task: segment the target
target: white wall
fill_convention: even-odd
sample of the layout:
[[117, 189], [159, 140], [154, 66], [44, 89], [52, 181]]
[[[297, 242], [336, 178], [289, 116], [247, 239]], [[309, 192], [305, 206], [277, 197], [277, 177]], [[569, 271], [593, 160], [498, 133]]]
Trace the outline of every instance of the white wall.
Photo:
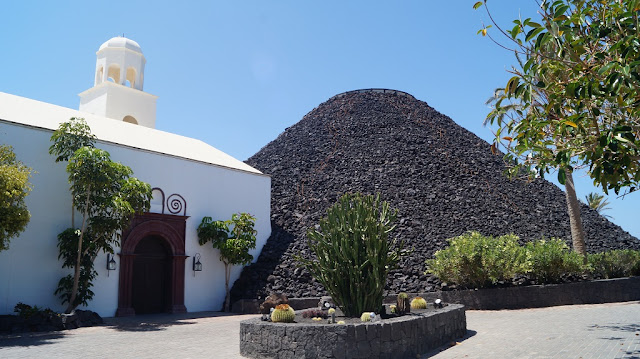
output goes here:
[[[257, 247], [252, 253], [255, 260], [270, 234], [270, 178], [265, 176], [107, 143], [100, 143], [96, 146], [110, 152], [112, 159], [132, 167], [135, 177], [163, 190], [166, 197], [176, 192], [185, 198], [187, 205], [186, 254], [190, 256], [200, 252], [204, 271], [194, 274], [192, 270], [192, 258], [187, 259], [185, 265], [185, 305], [188, 311], [221, 310], [224, 299], [224, 265], [219, 261], [218, 252], [209, 245], [199, 246], [195, 229], [205, 215], [216, 219], [229, 219], [235, 212], [248, 212], [256, 217]], [[64, 163], [54, 163], [54, 158], [48, 154], [49, 141], [52, 131], [0, 121], [0, 143], [12, 145], [19, 160], [38, 172], [32, 176], [33, 191], [25, 200], [31, 213], [31, 220], [25, 232], [17, 238], [12, 239], [9, 251], [0, 252], [0, 314], [10, 314], [17, 302], [60, 310], [64, 309], [53, 293], [59, 279], [72, 271], [62, 269], [57, 259], [57, 234], [70, 226], [70, 211], [71, 203]], [[95, 297], [87, 308], [105, 316], [114, 316], [117, 306], [120, 261], [116, 255], [117, 269], [108, 274], [106, 268], [106, 254], [102, 254], [96, 259], [95, 267], [98, 272], [93, 289]], [[242, 268], [235, 267], [231, 277], [232, 282], [238, 278]], [[77, 217], [76, 226], [81, 221]]]

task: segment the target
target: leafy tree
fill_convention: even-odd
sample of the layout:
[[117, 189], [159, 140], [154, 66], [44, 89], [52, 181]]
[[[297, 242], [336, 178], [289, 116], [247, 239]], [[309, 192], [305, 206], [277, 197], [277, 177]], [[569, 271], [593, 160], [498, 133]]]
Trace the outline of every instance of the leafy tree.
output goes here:
[[210, 242], [212, 246], [220, 251], [220, 260], [225, 264], [225, 285], [226, 297], [224, 307], [225, 312], [230, 310], [230, 301], [229, 284], [232, 265], [247, 265], [252, 262], [253, 257], [248, 250], [256, 248], [256, 241], [255, 218], [247, 213], [238, 213], [232, 215], [232, 219], [225, 221], [213, 221], [211, 217], [204, 217], [197, 230], [200, 246]]
[[606, 199], [604, 195], [595, 193], [590, 193], [585, 197], [587, 202], [587, 203], [591, 209], [595, 210], [601, 215], [608, 218], [612, 218], [611, 216], [601, 213], [604, 211], [610, 209], [608, 200]]
[[30, 214], [24, 201], [31, 190], [31, 185], [28, 181], [33, 171], [28, 167], [17, 161], [11, 146], [4, 145], [0, 145], [0, 251], [7, 250], [9, 246], [10, 239], [15, 237], [25, 229], [30, 219]]
[[[531, 177], [547, 175], [551, 169], [558, 169], [558, 181], [565, 185], [575, 251], [584, 254], [584, 238], [572, 173], [577, 168], [587, 168], [592, 179], [606, 194], [608, 190], [634, 192], [640, 182], [640, 69], [640, 45], [638, 41], [640, 0], [559, 0], [554, 2], [544, 1], [540, 3], [541, 22], [535, 22], [531, 18], [515, 20], [513, 28], [504, 29], [494, 22], [479, 31], [504, 47], [512, 49], [517, 57], [526, 60], [510, 70], [513, 75], [493, 104], [493, 110], [487, 115], [488, 122], [497, 126], [493, 150], [500, 146], [505, 150], [505, 157], [512, 166], [509, 173], [513, 176], [524, 173]], [[493, 24], [508, 41], [504, 46], [487, 32]], [[475, 3], [475, 9], [486, 4], [486, 0]]]
[[[96, 137], [92, 134], [89, 126], [83, 118], [72, 117], [68, 122], [61, 123], [59, 127], [53, 134], [49, 140], [54, 143], [49, 147], [49, 154], [56, 156], [55, 162], [68, 161], [75, 151], [83, 147], [95, 147]], [[75, 228], [75, 207], [72, 199], [71, 218], [71, 226]]]
[[[93, 264], [99, 252], [113, 253], [113, 245], [119, 245], [122, 230], [128, 226], [134, 214], [148, 211], [152, 194], [150, 185], [131, 176], [133, 171], [126, 166], [111, 160], [108, 152], [89, 146], [84, 146], [75, 150], [71, 156], [67, 157], [71, 150], [64, 146], [74, 146], [83, 141], [60, 141], [61, 145], [55, 148], [56, 153], [61, 153], [62, 160], [68, 159], [67, 171], [69, 175], [70, 188], [75, 208], [82, 213], [82, 224], [80, 229], [72, 228], [66, 230], [58, 236], [59, 258], [64, 258], [63, 267], [74, 268], [74, 274], [66, 276], [59, 281], [56, 293], [67, 306], [66, 312], [72, 312], [79, 304], [86, 304], [93, 296], [91, 289], [91, 282], [96, 276]], [[63, 132], [74, 127], [65, 122], [58, 130]], [[81, 126], [85, 134], [93, 138], [88, 127]], [[63, 134], [56, 138], [66, 138]]]

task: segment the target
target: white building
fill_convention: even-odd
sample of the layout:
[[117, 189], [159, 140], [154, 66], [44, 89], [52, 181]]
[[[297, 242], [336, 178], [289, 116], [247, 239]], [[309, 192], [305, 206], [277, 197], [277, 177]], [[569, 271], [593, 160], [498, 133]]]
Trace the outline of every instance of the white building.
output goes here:
[[[270, 234], [270, 177], [201, 141], [161, 131], [155, 129], [156, 96], [143, 92], [145, 59], [139, 45], [130, 39], [118, 37], [105, 42], [98, 51], [94, 87], [82, 92], [79, 111], [0, 92], [0, 143], [12, 145], [19, 160], [37, 172], [30, 179], [34, 189], [25, 199], [32, 216], [29, 225], [19, 237], [11, 240], [10, 249], [0, 253], [0, 314], [11, 314], [16, 303], [20, 302], [61, 311], [65, 308], [54, 294], [59, 279], [71, 272], [62, 268], [58, 258], [57, 235], [71, 225], [71, 199], [65, 162], [55, 163], [54, 157], [48, 154], [52, 132], [72, 117], [84, 117], [98, 139], [96, 146], [109, 152], [112, 159], [131, 167], [135, 176], [155, 187], [151, 211], [135, 218], [130, 228], [124, 232], [121, 247], [115, 249], [116, 270], [107, 270], [107, 255], [101, 253], [94, 264], [99, 276], [93, 282], [94, 298], [87, 308], [103, 316], [128, 315], [139, 313], [221, 310], [225, 297], [224, 264], [219, 260], [218, 252], [209, 245], [199, 246], [196, 229], [204, 215], [216, 219], [230, 219], [233, 213], [248, 212], [256, 217], [257, 247], [251, 252], [256, 258]], [[193, 260], [198, 253], [203, 271], [193, 271]], [[241, 267], [235, 267], [232, 273], [232, 282], [240, 275]]]

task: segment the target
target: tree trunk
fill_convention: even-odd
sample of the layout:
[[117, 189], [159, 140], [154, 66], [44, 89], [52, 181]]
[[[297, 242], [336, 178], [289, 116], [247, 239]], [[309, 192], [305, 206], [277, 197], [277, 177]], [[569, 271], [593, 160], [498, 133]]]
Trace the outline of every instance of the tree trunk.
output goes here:
[[83, 219], [81, 231], [78, 241], [78, 251], [75, 269], [74, 270], [74, 280], [70, 299], [65, 313], [69, 314], [76, 308], [75, 301], [77, 296], [81, 264], [82, 256], [82, 243], [83, 239], [86, 229], [86, 223], [90, 194], [90, 185], [87, 189], [87, 197], [86, 201], [83, 215]]
[[565, 186], [566, 198], [570, 223], [573, 248], [577, 253], [586, 257], [585, 235], [580, 212], [580, 205], [576, 195], [575, 188], [572, 175], [572, 171], [568, 169], [560, 169], [565, 171], [566, 177]]
[[225, 300], [224, 311], [229, 312], [227, 311], [230, 311], [229, 305], [230, 307], [230, 296], [229, 289], [230, 271], [229, 264], [225, 262], [225, 289], [226, 295]]

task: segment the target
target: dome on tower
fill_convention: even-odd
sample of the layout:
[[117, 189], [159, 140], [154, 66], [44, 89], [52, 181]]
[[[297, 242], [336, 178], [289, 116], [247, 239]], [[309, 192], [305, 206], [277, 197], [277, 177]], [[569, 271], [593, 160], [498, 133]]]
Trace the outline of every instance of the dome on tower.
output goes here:
[[105, 42], [101, 45], [98, 51], [101, 51], [107, 48], [124, 48], [141, 53], [143, 53], [139, 45], [136, 41], [123, 37], [113, 37]]

